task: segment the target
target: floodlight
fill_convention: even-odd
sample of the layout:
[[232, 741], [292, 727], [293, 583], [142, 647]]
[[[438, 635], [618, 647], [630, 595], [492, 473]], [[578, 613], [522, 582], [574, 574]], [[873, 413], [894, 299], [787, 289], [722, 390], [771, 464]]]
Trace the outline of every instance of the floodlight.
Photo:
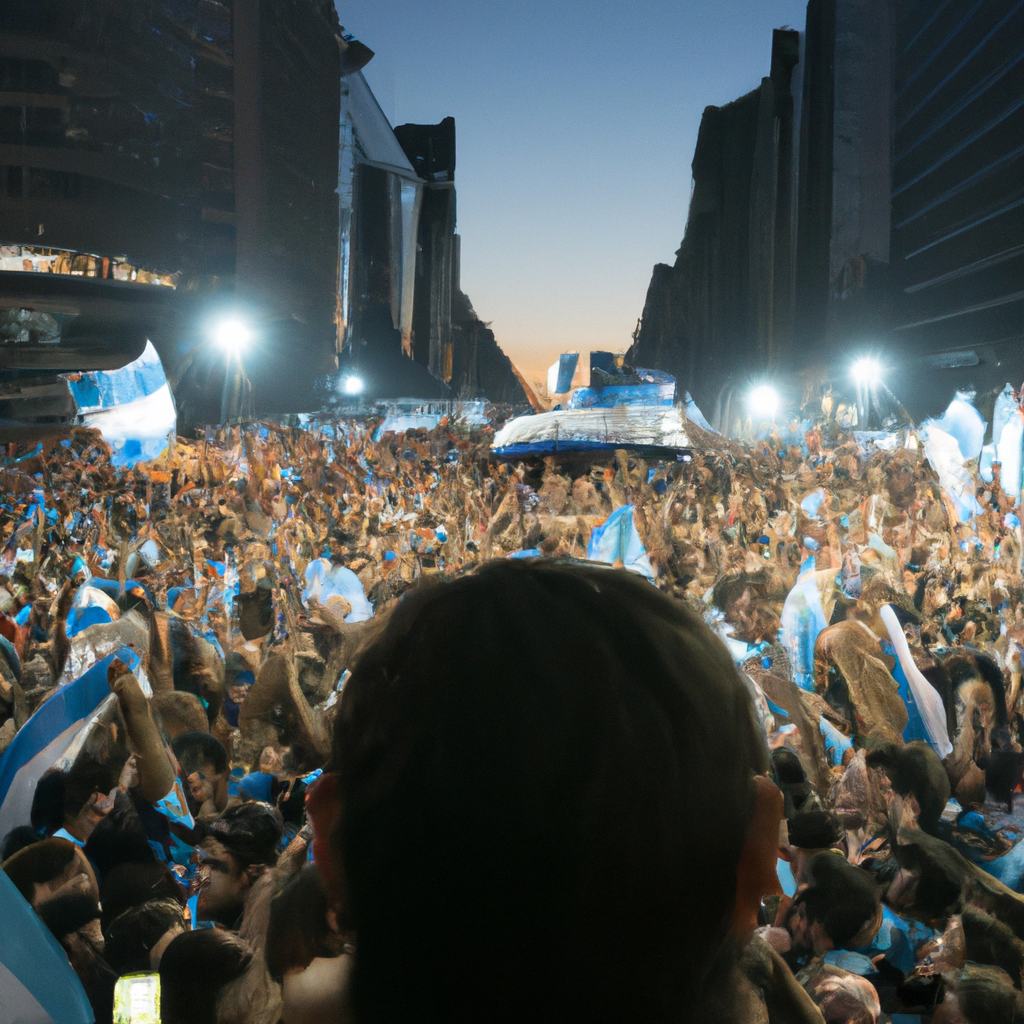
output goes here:
[[881, 383], [882, 371], [880, 363], [876, 358], [869, 356], [858, 358], [852, 365], [852, 376], [857, 384], [863, 386], [873, 386]]
[[362, 378], [354, 375], [349, 375], [342, 379], [342, 390], [347, 395], [353, 396], [361, 394], [364, 391], [365, 383]]
[[759, 421], [773, 419], [777, 412], [780, 404], [778, 392], [771, 385], [764, 384], [753, 387], [748, 395], [748, 408], [752, 418]]
[[251, 333], [248, 327], [242, 322], [236, 319], [229, 319], [220, 323], [215, 332], [215, 338], [218, 345], [227, 353], [236, 355], [240, 353], [247, 347], [251, 337]]

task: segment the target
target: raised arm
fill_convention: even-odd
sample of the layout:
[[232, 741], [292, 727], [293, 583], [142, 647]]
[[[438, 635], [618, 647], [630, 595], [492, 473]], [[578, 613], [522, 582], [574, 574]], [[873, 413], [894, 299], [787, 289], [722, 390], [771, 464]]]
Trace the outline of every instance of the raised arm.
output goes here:
[[117, 698], [125, 719], [130, 747], [136, 756], [140, 792], [146, 801], [155, 803], [167, 796], [175, 786], [175, 773], [165, 751], [159, 731], [151, 714], [148, 702], [134, 674], [120, 660], [115, 660], [108, 669], [108, 685]]

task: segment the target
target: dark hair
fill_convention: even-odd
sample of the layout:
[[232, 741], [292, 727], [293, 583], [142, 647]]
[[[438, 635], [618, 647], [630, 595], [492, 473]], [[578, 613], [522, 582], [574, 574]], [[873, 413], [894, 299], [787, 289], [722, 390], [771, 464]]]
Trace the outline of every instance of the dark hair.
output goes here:
[[156, 860], [154, 852], [149, 843], [145, 828], [128, 796], [118, 790], [113, 808], [94, 828], [85, 845], [85, 852], [101, 879], [119, 863], [151, 863]]
[[809, 887], [801, 891], [793, 901], [792, 908], [804, 904], [809, 924], [818, 922], [836, 949], [844, 949], [877, 913], [880, 905], [878, 890], [873, 877], [866, 871], [852, 865], [841, 855], [826, 851], [813, 855], [804, 867], [800, 880], [808, 883]]
[[222, 988], [243, 975], [253, 956], [248, 945], [232, 933], [217, 929], [201, 929], [183, 933], [172, 940], [161, 958], [159, 971], [161, 992], [161, 1024], [217, 1024], [217, 999]]
[[279, 983], [287, 971], [294, 967], [305, 969], [314, 958], [340, 955], [342, 942], [339, 935], [330, 928], [327, 917], [330, 905], [316, 865], [306, 865], [283, 884], [271, 901], [266, 943], [266, 964], [271, 977]]
[[119, 772], [109, 765], [89, 759], [77, 760], [65, 774], [63, 807], [65, 816], [74, 817], [79, 813], [94, 793], [107, 793], [117, 785]]
[[772, 770], [776, 783], [781, 786], [786, 784], [797, 785], [807, 782], [807, 776], [799, 757], [792, 751], [786, 748], [779, 748], [772, 751], [770, 756], [772, 765]]
[[68, 868], [75, 856], [76, 845], [62, 838], [50, 838], [26, 847], [3, 862], [2, 867], [12, 882], [26, 900], [31, 903], [33, 898], [35, 885], [48, 882], [62, 874]]
[[337, 712], [332, 760], [344, 812], [334, 842], [344, 870], [345, 911], [359, 939], [352, 974], [353, 1010], [362, 1023], [443, 1020], [628, 1021], [690, 1016], [723, 983], [739, 861], [755, 802], [754, 775], [768, 769], [763, 743], [758, 742], [750, 696], [727, 650], [699, 618], [630, 572], [543, 560], [499, 560], [453, 581], [420, 587], [402, 598], [383, 628], [357, 659]]
[[972, 962], [995, 965], [1006, 971], [1011, 978], [1020, 979], [1024, 976], [1024, 941], [1017, 937], [1009, 926], [974, 906], [964, 906], [961, 917], [964, 934], [967, 960]]
[[65, 774], [62, 770], [54, 768], [49, 770], [39, 779], [34, 792], [30, 818], [31, 825], [49, 835], [63, 827], [64, 816]]
[[273, 865], [277, 860], [277, 846], [284, 830], [280, 813], [268, 804], [254, 801], [242, 804], [229, 809], [209, 825], [208, 835], [222, 843], [229, 853], [237, 859], [243, 868], [256, 864]]
[[788, 833], [790, 845], [805, 850], [829, 848], [837, 843], [841, 837], [834, 815], [826, 811], [816, 810], [799, 814], [788, 820]]
[[223, 774], [228, 768], [227, 753], [223, 745], [218, 739], [208, 732], [187, 732], [179, 735], [171, 742], [172, 749], [186, 775], [199, 771], [207, 764], [212, 765], [216, 774]]
[[866, 754], [867, 767], [883, 769], [890, 781], [894, 792], [903, 797], [914, 795], [920, 809], [918, 820], [919, 829], [936, 836], [939, 822], [951, 793], [949, 778], [942, 762], [932, 748], [924, 741], [914, 741], [903, 745], [881, 742]]
[[188, 692], [172, 690], [154, 694], [149, 703], [166, 742], [171, 742], [172, 738], [191, 732], [206, 733], [208, 723], [206, 710], [198, 697]]
[[926, 922], [940, 921], [962, 910], [964, 888], [969, 878], [969, 866], [965, 859], [947, 843], [920, 830], [905, 829], [900, 832], [898, 844], [894, 851], [899, 867], [918, 875], [918, 883], [914, 890], [911, 905], [899, 907], [900, 912]]
[[131, 908], [156, 899], [171, 899], [183, 907], [185, 903], [184, 891], [166, 865], [154, 861], [148, 864], [124, 863], [116, 865], [103, 880], [100, 889], [100, 900], [102, 908], [101, 924], [105, 935], [114, 919]]
[[999, 968], [974, 964], [969, 964], [950, 977], [962, 1013], [968, 1024], [1017, 1024], [1024, 1019], [1024, 994], [1015, 988], [1010, 978]]
[[52, 934], [59, 940], [69, 933], [76, 931], [87, 923], [100, 917], [100, 909], [95, 897], [89, 893], [71, 892], [59, 894], [43, 902], [35, 909]]
[[13, 828], [5, 835], [0, 848], [0, 863], [8, 859], [21, 850], [40, 841], [46, 837], [33, 827], [26, 825], [20, 825]]
[[770, 753], [772, 777], [784, 795], [784, 816], [791, 820], [803, 813], [817, 806], [813, 788], [807, 778], [805, 770], [798, 756], [788, 748], [778, 748]]
[[150, 900], [127, 910], [109, 924], [106, 935], [105, 957], [119, 975], [136, 972], [150, 972], [150, 950], [175, 924], [184, 926], [184, 918], [181, 905], [173, 899]]

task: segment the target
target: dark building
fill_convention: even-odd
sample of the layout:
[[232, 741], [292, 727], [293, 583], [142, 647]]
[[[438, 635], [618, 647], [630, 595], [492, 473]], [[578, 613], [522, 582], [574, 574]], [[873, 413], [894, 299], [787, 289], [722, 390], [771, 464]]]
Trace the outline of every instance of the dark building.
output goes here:
[[722, 107], [709, 107], [704, 111], [692, 166], [693, 188], [685, 235], [673, 266], [656, 265], [637, 336], [627, 359], [635, 365], [663, 368], [675, 374], [681, 390], [688, 390], [704, 403], [728, 402], [729, 386], [753, 372], [775, 369], [791, 358], [794, 316], [796, 199], [793, 73], [799, 58], [799, 33], [778, 29], [773, 36], [771, 71], [756, 91]]
[[448, 117], [435, 125], [406, 124], [395, 128], [395, 135], [423, 184], [417, 239], [416, 283], [412, 330], [407, 353], [439, 379], [451, 385], [453, 378], [453, 358], [452, 299], [458, 284], [458, 247], [455, 181], [456, 149], [456, 128], [454, 118]]
[[10, 0], [0, 5], [0, 419], [36, 418], [50, 398], [45, 418], [58, 422], [69, 404], [56, 372], [119, 367], [138, 356], [149, 338], [162, 356], [184, 425], [219, 421], [226, 360], [213, 341], [216, 325], [229, 316], [245, 321], [253, 341], [241, 359], [249, 385], [233, 375], [229, 392], [257, 413], [317, 408], [332, 395], [340, 363], [366, 377], [366, 396], [441, 398], [471, 393], [525, 402], [511, 367], [458, 289], [454, 183], [454, 121], [407, 130], [419, 164], [413, 168], [359, 70], [373, 54], [341, 30], [333, 0], [180, 0], [121, 3], [114, 0]]
[[360, 73], [346, 79], [342, 91], [341, 207], [340, 380], [357, 379], [362, 399], [446, 401], [481, 398], [521, 406], [528, 401], [513, 367], [459, 288], [459, 237], [456, 232], [456, 197], [455, 184], [456, 138], [454, 118], [449, 117], [435, 125], [403, 125], [392, 129]]
[[828, 373], [842, 372], [851, 352], [876, 351], [884, 344], [888, 323], [890, 236], [890, 118], [892, 30], [892, 0], [809, 0], [802, 42], [802, 97], [799, 138], [797, 276], [793, 367], [802, 372], [805, 385]]
[[364, 381], [369, 398], [480, 399], [523, 406], [529, 402], [514, 368], [460, 289], [455, 179], [456, 147], [455, 120], [449, 117], [435, 125], [406, 124], [392, 130], [374, 103], [375, 112], [357, 95], [361, 76], [352, 77], [348, 109], [354, 113], [353, 128], [355, 158], [351, 244], [348, 259], [351, 264], [350, 309], [341, 358], [342, 375], [351, 373]]
[[[345, 44], [331, 0], [295, 0], [271, 5], [253, 0], [179, 0], [125, 4], [102, 0], [10, 0], [0, 6], [0, 243], [99, 256], [73, 279], [26, 280], [30, 275], [0, 272], [0, 299], [8, 309], [70, 310], [58, 341], [43, 351], [0, 346], [0, 360], [9, 369], [82, 369], [103, 348], [130, 360], [149, 336], [173, 374], [186, 375], [178, 390], [183, 397], [191, 372], [198, 400], [208, 391], [205, 375], [219, 369], [200, 365], [185, 353], [205, 341], [210, 319], [237, 305], [245, 309], [260, 345], [247, 361], [259, 408], [286, 407], [307, 398], [313, 378], [334, 368], [336, 345], [339, 81]], [[174, 276], [175, 288], [163, 294], [111, 279], [106, 269], [118, 257]]]
[[[674, 267], [656, 266], [631, 361], [673, 371], [709, 413], [733, 385], [763, 374], [789, 384], [791, 406], [813, 397], [816, 387], [829, 381], [841, 391], [849, 387], [849, 367], [859, 353], [879, 355], [901, 400], [916, 418], [939, 411], [959, 388], [975, 388], [983, 411], [995, 392], [1024, 378], [1024, 21], [1024, 7], [1015, 0], [987, 0], [969, 5], [921, 0], [810, 0], [796, 64], [789, 33], [775, 32], [771, 75], [755, 93], [704, 114], [693, 163], [693, 195], [686, 233]], [[774, 127], [775, 149], [764, 142]], [[791, 123], [795, 147], [786, 145]]]
[[972, 385], [982, 395], [1024, 379], [1024, 5], [1012, 0], [968, 4], [900, 1], [897, 5], [894, 68], [892, 155], [892, 350], [904, 360], [914, 378], [950, 393], [954, 386]]

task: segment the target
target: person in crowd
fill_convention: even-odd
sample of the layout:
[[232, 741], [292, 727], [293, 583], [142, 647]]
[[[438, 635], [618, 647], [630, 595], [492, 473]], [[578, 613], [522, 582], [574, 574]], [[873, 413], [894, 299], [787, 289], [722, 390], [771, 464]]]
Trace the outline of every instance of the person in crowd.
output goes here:
[[61, 893], [78, 892], [85, 893], [97, 901], [100, 891], [93, 869], [81, 848], [74, 843], [60, 838], [51, 838], [27, 846], [2, 863], [2, 868], [27, 902], [34, 907]]
[[72, 967], [82, 983], [98, 1024], [112, 1021], [114, 986], [119, 973], [106, 960], [104, 939], [100, 928], [100, 907], [94, 893], [81, 891], [64, 891], [52, 896], [36, 908], [43, 921], [64, 950]]
[[798, 892], [787, 912], [785, 923], [791, 936], [794, 950], [819, 956], [833, 950], [855, 950], [868, 946], [880, 928], [883, 916], [878, 887], [870, 873], [849, 863], [841, 854], [827, 851], [815, 854], [807, 861], [798, 877]]
[[774, 873], [783, 796], [769, 779], [766, 746], [757, 739], [751, 699], [726, 650], [699, 619], [636, 576], [620, 571], [563, 564], [500, 561], [449, 583], [408, 593], [357, 661], [342, 694], [329, 770], [311, 789], [315, 857], [332, 904], [357, 934], [351, 977], [351, 1008], [359, 1024], [374, 1022], [740, 1020], [738, 950], [754, 930], [762, 896], [779, 891]]
[[277, 846], [282, 834], [282, 821], [279, 813], [267, 804], [252, 802], [233, 807], [209, 824], [207, 836], [199, 846], [198, 910], [200, 920], [212, 920], [230, 928], [238, 928], [254, 883], [278, 860]]
[[245, 942], [231, 932], [215, 929], [203, 929], [181, 933], [169, 943], [160, 961], [159, 972], [161, 987], [161, 1024], [248, 1024], [253, 1008], [238, 997], [252, 959], [252, 951]]
[[881, 1011], [880, 1003], [877, 992], [866, 978], [817, 960], [812, 967], [800, 973], [799, 979], [820, 1009], [826, 1024], [877, 1024]]
[[44, 836], [40, 831], [29, 825], [19, 825], [10, 830], [4, 837], [0, 847], [0, 863], [8, 859], [21, 850], [28, 846], [40, 841]]
[[997, 967], [974, 964], [969, 964], [949, 976], [944, 998], [932, 1017], [932, 1024], [1015, 1024], [1024, 1019], [1024, 995], [1010, 976]]
[[117, 786], [119, 771], [110, 765], [85, 759], [77, 761], [65, 774], [63, 796], [64, 812], [62, 826], [53, 835], [83, 847], [97, 825], [114, 806], [113, 792]]
[[950, 782], [941, 760], [927, 743], [916, 741], [900, 746], [890, 743], [879, 743], [867, 753], [866, 762], [869, 767], [880, 768], [890, 780], [894, 793], [913, 800], [919, 828], [932, 835], [937, 834], [940, 819], [950, 796]]
[[326, 1019], [336, 1020], [345, 1017], [347, 1010], [344, 999], [351, 960], [345, 953], [344, 939], [337, 926], [337, 916], [331, 908], [316, 865], [307, 864], [280, 884], [271, 902], [266, 939], [266, 961], [270, 976], [281, 986], [282, 1018], [287, 1024], [304, 1024]]
[[64, 825], [64, 802], [65, 774], [61, 769], [54, 767], [45, 772], [36, 785], [30, 813], [31, 827], [45, 837], [53, 836]]
[[226, 751], [222, 743], [208, 732], [193, 731], [180, 734], [173, 741], [171, 746], [185, 776], [183, 781], [187, 783], [193, 815], [199, 820], [212, 820], [226, 809], [228, 801], [228, 778], [230, 768]]
[[799, 814], [820, 810], [820, 802], [809, 781], [805, 770], [797, 754], [788, 748], [782, 747], [771, 751], [771, 761], [772, 777], [784, 795], [785, 803], [785, 817], [791, 820]]
[[183, 909], [178, 901], [170, 899], [149, 900], [118, 915], [108, 926], [105, 944], [105, 958], [119, 975], [139, 972], [144, 973], [157, 971], [163, 954], [173, 939], [186, 930]]
[[48, 838], [25, 847], [3, 862], [2, 868], [27, 902], [32, 905], [65, 951], [72, 966], [82, 983], [98, 1024], [110, 1022], [113, 1006], [113, 987], [117, 976], [103, 958], [104, 944], [100, 926], [99, 891], [93, 870], [80, 845], [61, 838]]
[[[801, 875], [807, 863], [816, 853], [835, 849], [843, 837], [833, 815], [821, 809], [799, 814], [787, 820], [785, 832], [785, 842], [780, 844], [779, 853], [781, 862], [779, 872], [787, 897], [795, 895], [796, 881]], [[783, 879], [783, 866], [787, 875]]]
[[102, 909], [101, 923], [105, 934], [115, 919], [128, 910], [154, 900], [171, 900], [184, 907], [186, 900], [185, 891], [174, 875], [166, 865], [154, 860], [148, 863], [137, 863], [127, 862], [116, 865], [106, 876], [100, 889], [100, 898]]
[[124, 863], [148, 864], [156, 860], [154, 850], [150, 843], [144, 826], [128, 794], [119, 789], [114, 791], [113, 806], [93, 830], [84, 847], [84, 851], [94, 868], [101, 884], [108, 873], [118, 865]]
[[272, 977], [280, 983], [283, 977], [290, 972], [305, 970], [315, 958], [332, 958], [341, 955], [345, 942], [337, 927], [337, 915], [330, 905], [317, 868], [312, 864], [307, 864], [283, 883], [275, 893], [271, 901], [267, 934], [267, 965]]

